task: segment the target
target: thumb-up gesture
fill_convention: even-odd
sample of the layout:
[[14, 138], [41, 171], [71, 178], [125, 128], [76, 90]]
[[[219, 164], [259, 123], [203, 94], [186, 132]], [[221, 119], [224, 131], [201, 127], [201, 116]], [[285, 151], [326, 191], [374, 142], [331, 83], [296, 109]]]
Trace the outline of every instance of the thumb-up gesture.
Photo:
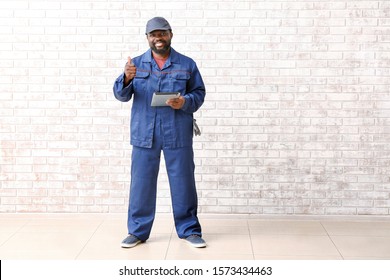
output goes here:
[[130, 56], [129, 55], [128, 59], [127, 63], [126, 63], [124, 71], [125, 76], [125, 80], [124, 82], [126, 87], [128, 85], [135, 76], [136, 74], [136, 68], [134, 64], [133, 64]]

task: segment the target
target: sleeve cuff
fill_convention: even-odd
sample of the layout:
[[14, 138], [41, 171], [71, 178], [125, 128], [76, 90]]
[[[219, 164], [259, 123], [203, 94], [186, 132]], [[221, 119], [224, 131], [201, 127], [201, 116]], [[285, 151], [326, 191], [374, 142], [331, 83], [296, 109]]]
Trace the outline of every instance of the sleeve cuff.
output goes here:
[[182, 109], [181, 107], [181, 110], [186, 111], [187, 111], [190, 105], [191, 100], [190, 97], [186, 96], [183, 96], [185, 100], [185, 104], [184, 102]]

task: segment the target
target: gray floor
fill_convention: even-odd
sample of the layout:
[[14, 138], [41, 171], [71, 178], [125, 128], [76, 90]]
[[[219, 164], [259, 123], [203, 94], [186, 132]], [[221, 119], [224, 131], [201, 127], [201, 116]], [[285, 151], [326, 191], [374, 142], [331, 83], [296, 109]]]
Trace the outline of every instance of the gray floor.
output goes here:
[[100, 260], [110, 259], [167, 260], [259, 260], [263, 259], [274, 260], [331, 260], [354, 259], [390, 259], [390, 218], [386, 217], [284, 217], [272, 217], [236, 215], [201, 215], [200, 219], [203, 229], [203, 236], [208, 244], [207, 248], [197, 249], [191, 247], [177, 237], [171, 215], [157, 215], [151, 237], [147, 242], [131, 249], [121, 249], [120, 244], [121, 240], [126, 237], [126, 215], [120, 214], [0, 214], [0, 259], [49, 259], [62, 260], [77, 259]]

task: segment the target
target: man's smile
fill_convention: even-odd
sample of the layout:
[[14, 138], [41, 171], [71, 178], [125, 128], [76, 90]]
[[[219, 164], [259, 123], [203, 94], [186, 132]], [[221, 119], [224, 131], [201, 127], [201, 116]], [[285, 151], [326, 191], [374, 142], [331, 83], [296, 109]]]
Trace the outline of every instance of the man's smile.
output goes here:
[[165, 42], [159, 41], [160, 42], [156, 42], [154, 45], [157, 47], [163, 47], [167, 44]]

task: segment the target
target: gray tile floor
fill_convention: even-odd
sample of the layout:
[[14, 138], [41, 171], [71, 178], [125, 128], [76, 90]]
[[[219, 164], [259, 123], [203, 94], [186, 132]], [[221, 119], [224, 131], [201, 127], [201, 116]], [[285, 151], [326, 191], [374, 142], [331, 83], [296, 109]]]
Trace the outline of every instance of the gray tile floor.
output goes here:
[[232, 215], [200, 215], [204, 238], [208, 244], [207, 248], [197, 249], [191, 247], [177, 237], [171, 215], [157, 215], [150, 240], [132, 249], [121, 249], [120, 244], [121, 240], [126, 237], [126, 215], [120, 214], [0, 214], [0, 259], [49, 259], [62, 260], [77, 259], [84, 260], [127, 259], [150, 260], [257, 260], [265, 259], [272, 260], [307, 260], [380, 259], [390, 260], [390, 217], [290, 217], [279, 217]]

